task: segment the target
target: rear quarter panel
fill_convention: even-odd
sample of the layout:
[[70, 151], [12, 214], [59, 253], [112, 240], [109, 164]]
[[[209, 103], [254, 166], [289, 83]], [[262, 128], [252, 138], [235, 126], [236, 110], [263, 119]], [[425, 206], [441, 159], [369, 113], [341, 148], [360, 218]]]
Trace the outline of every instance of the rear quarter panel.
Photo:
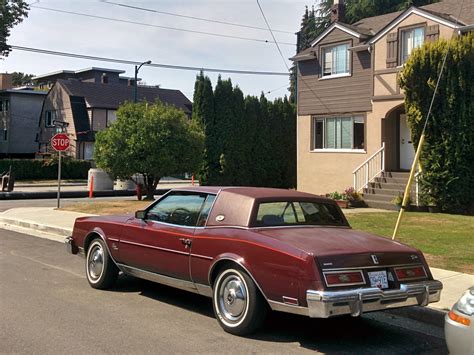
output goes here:
[[231, 259], [243, 265], [255, 280], [267, 298], [279, 302], [283, 302], [282, 296], [292, 297], [299, 300], [300, 305], [306, 305], [305, 292], [307, 288], [320, 288], [319, 273], [315, 269], [314, 259], [299, 249], [278, 241], [272, 241], [265, 237], [249, 230], [238, 228], [224, 228], [213, 228], [197, 229], [194, 236], [191, 253], [191, 269], [193, 281], [197, 283], [208, 285], [209, 272], [212, 265], [217, 261], [225, 259]]

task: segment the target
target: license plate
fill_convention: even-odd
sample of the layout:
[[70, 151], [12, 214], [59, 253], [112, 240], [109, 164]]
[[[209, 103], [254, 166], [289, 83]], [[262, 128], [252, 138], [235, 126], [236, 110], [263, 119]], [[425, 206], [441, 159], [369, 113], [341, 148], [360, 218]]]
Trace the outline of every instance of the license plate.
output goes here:
[[370, 281], [371, 287], [377, 287], [381, 289], [389, 288], [388, 287], [387, 271], [375, 271], [373, 272], [368, 272], [369, 279]]

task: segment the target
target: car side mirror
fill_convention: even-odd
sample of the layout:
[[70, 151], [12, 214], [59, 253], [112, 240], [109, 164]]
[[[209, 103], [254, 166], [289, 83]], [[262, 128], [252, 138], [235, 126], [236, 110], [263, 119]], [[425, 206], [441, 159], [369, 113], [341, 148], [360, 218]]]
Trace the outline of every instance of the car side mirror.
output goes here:
[[135, 218], [138, 219], [144, 220], [146, 215], [146, 211], [142, 210], [139, 210], [135, 212]]

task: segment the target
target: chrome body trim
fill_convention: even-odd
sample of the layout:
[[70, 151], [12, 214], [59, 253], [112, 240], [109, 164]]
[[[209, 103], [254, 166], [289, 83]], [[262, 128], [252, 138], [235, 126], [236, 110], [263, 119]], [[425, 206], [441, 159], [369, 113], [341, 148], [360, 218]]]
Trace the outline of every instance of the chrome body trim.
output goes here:
[[177, 250], [160, 247], [138, 243], [122, 240], [121, 239], [120, 243], [126, 244], [147, 248], [164, 251], [188, 256], [189, 254], [189, 252], [185, 252]]
[[191, 257], [195, 257], [197, 258], [209, 260], [213, 260], [213, 258], [209, 256], [202, 255], [196, 254], [191, 253], [191, 255], [190, 253]]
[[144, 279], [187, 291], [203, 295], [208, 297], [212, 296], [212, 292], [209, 286], [194, 283], [190, 281], [179, 279], [140, 269], [126, 265], [122, 264], [117, 264], [119, 269], [126, 274], [136, 277]]
[[401, 284], [399, 289], [382, 290], [377, 287], [335, 291], [325, 291], [307, 290], [306, 295], [308, 304], [309, 316], [317, 318], [326, 318], [339, 315], [349, 314], [353, 316], [358, 316], [365, 312], [416, 305], [425, 306], [430, 303], [439, 301], [441, 292], [443, 286], [441, 282], [436, 280], [427, 281], [405, 284]]
[[422, 266], [424, 265], [418, 263], [416, 264], [410, 264], [412, 265], [402, 264], [382, 265], [381, 264], [372, 266], [363, 266], [351, 267], [331, 268], [326, 268], [322, 270], [323, 272], [334, 271], [347, 271], [356, 270], [377, 269], [393, 268], [404, 267], [411, 267]]
[[287, 304], [271, 300], [268, 300], [268, 302], [272, 310], [272, 311], [276, 311], [295, 314], [299, 315], [308, 316], [309, 316], [309, 309], [306, 307], [299, 306]]

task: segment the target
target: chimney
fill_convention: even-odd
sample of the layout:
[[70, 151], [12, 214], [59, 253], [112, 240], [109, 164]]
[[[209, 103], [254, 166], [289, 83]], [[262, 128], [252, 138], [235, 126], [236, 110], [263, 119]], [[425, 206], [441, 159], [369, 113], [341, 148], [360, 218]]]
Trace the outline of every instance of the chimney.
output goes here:
[[12, 83], [12, 79], [13, 75], [12, 74], [4, 73], [0, 73], [0, 90], [7, 90], [12, 89], [13, 85]]
[[108, 84], [108, 77], [106, 73], [103, 73], [101, 77], [101, 83], [104, 84]]
[[331, 23], [336, 22], [344, 22], [344, 17], [345, 13], [344, 10], [344, 0], [334, 0], [334, 4], [331, 7]]

